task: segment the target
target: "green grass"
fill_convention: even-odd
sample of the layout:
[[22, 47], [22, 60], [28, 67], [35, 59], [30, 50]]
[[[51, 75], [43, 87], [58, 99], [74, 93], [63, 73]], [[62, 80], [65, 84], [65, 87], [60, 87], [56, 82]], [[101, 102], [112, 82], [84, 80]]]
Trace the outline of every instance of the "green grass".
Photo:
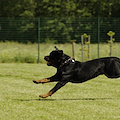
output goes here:
[[119, 120], [120, 118], [120, 78], [118, 79], [109, 79], [104, 76], [100, 76], [94, 79], [81, 84], [75, 84], [69, 83], [58, 91], [52, 96], [45, 99], [39, 98], [39, 94], [43, 94], [48, 92], [56, 83], [52, 83], [42, 84], [37, 85], [32, 82], [32, 79], [41, 79], [53, 75], [56, 71], [57, 70], [52, 67], [48, 67], [47, 65], [43, 64], [29, 64], [23, 63], [25, 64], [17, 63], [4, 63], [0, 64], [0, 120]]
[[[13, 42], [0, 42], [0, 63], [35, 63], [37, 62], [38, 54], [38, 45], [36, 44], [25, 44]], [[72, 57], [72, 46], [71, 44], [40, 44], [40, 61], [41, 63], [45, 63], [44, 58], [44, 56], [49, 54], [53, 49], [54, 51], [54, 47], [55, 45], [60, 49], [61, 49], [67, 54]], [[105, 57], [109, 56], [109, 53], [110, 49], [109, 44], [100, 44], [100, 57]], [[91, 44], [90, 49], [90, 59], [93, 59], [98, 58], [98, 45], [96, 44]], [[80, 61], [82, 60], [81, 51], [81, 44], [75, 44], [75, 59]], [[120, 43], [114, 43], [113, 46], [113, 56], [120, 57], [120, 48], [119, 50]]]
[[35, 63], [37, 60], [37, 52], [38, 54], [37, 48], [37, 44], [22, 44], [15, 42], [0, 42], [0, 62], [3, 63], [10, 63], [14, 62], [21, 63]]

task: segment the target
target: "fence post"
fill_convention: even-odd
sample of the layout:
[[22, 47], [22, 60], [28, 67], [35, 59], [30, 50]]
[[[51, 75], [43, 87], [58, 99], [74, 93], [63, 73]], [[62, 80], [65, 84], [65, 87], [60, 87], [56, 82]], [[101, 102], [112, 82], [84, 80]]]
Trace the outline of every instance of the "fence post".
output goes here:
[[88, 61], [90, 58], [90, 35], [88, 35]]
[[110, 58], [112, 55], [112, 44], [113, 40], [112, 36], [110, 36]]
[[40, 18], [38, 18], [38, 56], [37, 63], [39, 63], [40, 55]]
[[72, 48], [73, 58], [75, 58], [75, 46], [74, 48], [76, 40], [71, 40], [72, 44]]
[[112, 56], [112, 45], [114, 40], [113, 37], [115, 34], [113, 31], [109, 31], [107, 34], [109, 37], [110, 35], [110, 41], [108, 39], [108, 42], [110, 42], [110, 57]]
[[98, 59], [99, 57], [99, 49], [100, 37], [100, 18], [98, 16]]

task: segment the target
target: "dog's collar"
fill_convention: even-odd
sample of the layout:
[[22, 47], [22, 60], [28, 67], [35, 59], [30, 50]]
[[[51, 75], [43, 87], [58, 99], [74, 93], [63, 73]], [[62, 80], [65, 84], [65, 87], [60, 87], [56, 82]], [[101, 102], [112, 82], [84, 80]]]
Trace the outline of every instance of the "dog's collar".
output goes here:
[[68, 59], [63, 63], [60, 65], [60, 68], [66, 64], [70, 62], [74, 63], [75, 61], [75, 59], [74, 58], [70, 58]]

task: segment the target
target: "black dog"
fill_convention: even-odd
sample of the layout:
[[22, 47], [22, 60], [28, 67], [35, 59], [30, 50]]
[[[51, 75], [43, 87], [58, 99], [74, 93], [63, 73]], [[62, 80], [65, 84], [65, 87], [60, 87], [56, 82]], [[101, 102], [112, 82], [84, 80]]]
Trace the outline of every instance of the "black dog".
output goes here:
[[40, 97], [45, 98], [52, 95], [54, 93], [59, 89], [65, 85], [65, 84], [69, 82], [76, 83], [81, 83], [96, 77], [99, 75], [105, 74], [108, 78], [116, 78], [120, 77], [120, 59], [116, 57], [107, 57], [98, 59], [90, 60], [92, 61], [82, 62], [76, 61], [68, 56], [69, 55], [64, 54], [62, 50], [58, 50], [55, 46], [56, 50], [52, 51], [49, 56], [45, 56], [45, 58], [43, 58], [47, 61], [47, 65], [49, 66], [53, 66], [57, 68], [57, 73], [53, 76], [52, 77], [41, 80], [33, 80], [33, 82], [37, 84], [40, 83], [54, 82], [58, 82], [55, 87], [46, 94], [44, 95], [40, 95]]

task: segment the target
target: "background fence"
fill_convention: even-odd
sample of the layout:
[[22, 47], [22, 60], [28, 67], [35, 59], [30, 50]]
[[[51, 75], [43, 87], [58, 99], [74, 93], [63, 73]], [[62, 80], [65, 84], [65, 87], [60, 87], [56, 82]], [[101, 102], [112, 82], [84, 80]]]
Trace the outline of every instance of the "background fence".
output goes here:
[[37, 26], [38, 22], [36, 18], [27, 18], [29, 19], [21, 18], [0, 18], [0, 41], [16, 41], [26, 43], [29, 41], [30, 42], [37, 42], [38, 37], [37, 35], [37, 31], [38, 27]]
[[[77, 44], [81, 42], [81, 35], [83, 35], [85, 33], [89, 35], [90, 35], [91, 41], [91, 43], [98, 43], [98, 58], [99, 56], [99, 44], [100, 42], [104, 43], [111, 38], [106, 34], [110, 31], [116, 32], [115, 33], [114, 37], [116, 42], [120, 42], [120, 18], [91, 18], [87, 17], [79, 18], [73, 18], [67, 17], [69, 18], [0, 18], [0, 41], [15, 41], [25, 43], [31, 42], [31, 43], [44, 43], [42, 42], [49, 43], [67, 43], [71, 41], [72, 40], [76, 40]], [[39, 44], [38, 45], [38, 54], [41, 54], [39, 52]], [[38, 62], [39, 60], [39, 55], [38, 56]]]
[[[78, 41], [76, 42], [80, 42], [82, 33], [83, 34], [86, 33], [91, 36], [91, 41], [92, 43], [105, 42], [109, 39], [109, 36], [106, 34], [110, 31], [114, 31], [115, 33], [115, 38], [118, 43], [120, 40], [120, 18], [91, 18], [87, 17], [85, 18], [38, 18], [0, 18], [0, 41], [6, 41], [4, 40], [12, 41], [16, 41], [20, 42], [27, 43], [28, 41], [33, 43], [38, 41], [38, 27], [40, 26], [40, 42], [47, 42], [60, 43], [64, 43], [69, 42], [69, 41], [74, 39]], [[40, 21], [40, 25], [37, 24], [39, 24]]]

